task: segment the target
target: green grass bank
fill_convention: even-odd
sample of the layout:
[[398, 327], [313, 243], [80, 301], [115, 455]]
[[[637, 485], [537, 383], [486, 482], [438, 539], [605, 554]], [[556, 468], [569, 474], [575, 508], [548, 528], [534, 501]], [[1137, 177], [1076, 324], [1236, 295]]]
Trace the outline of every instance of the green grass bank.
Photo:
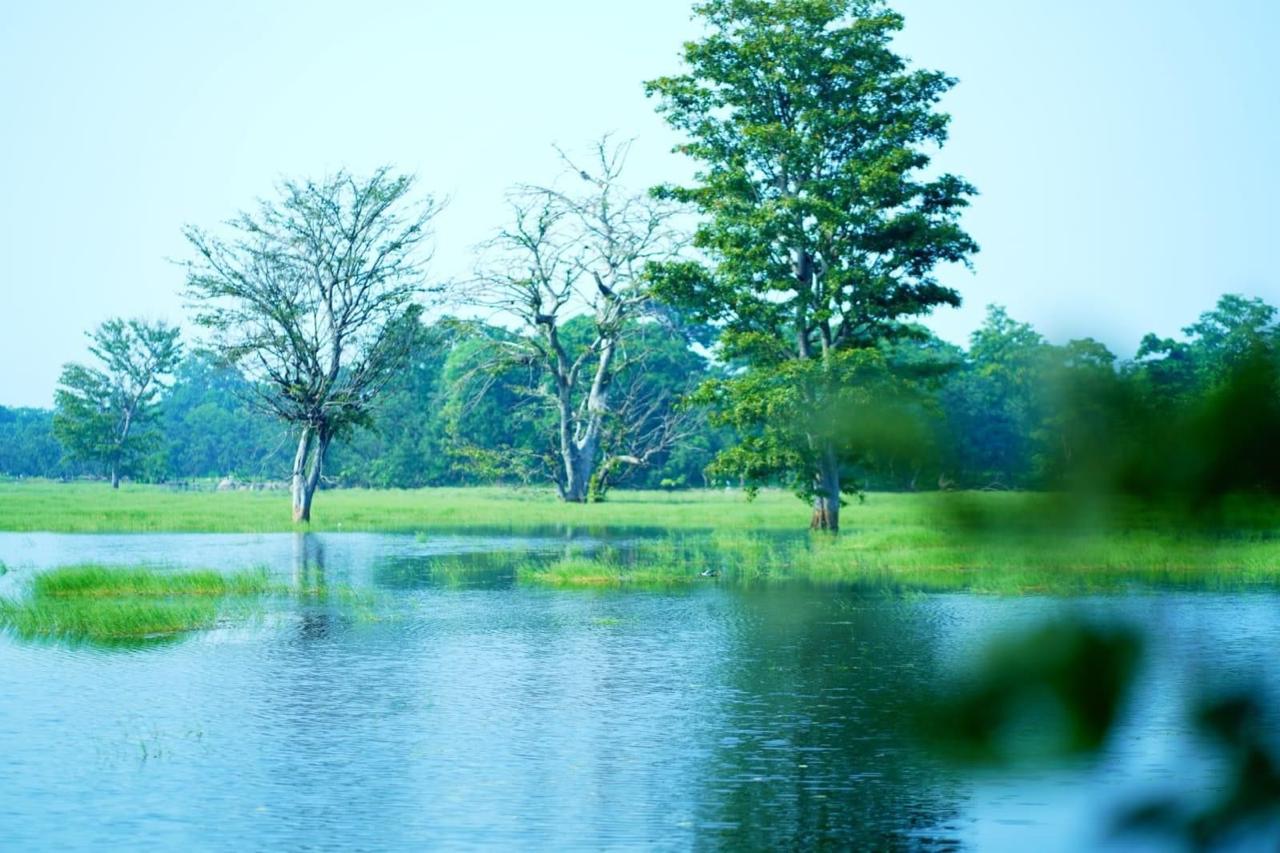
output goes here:
[[[342, 489], [321, 491], [315, 498], [311, 531], [384, 531], [407, 532], [446, 528], [524, 528], [548, 525], [592, 527], [657, 527], [677, 529], [805, 529], [809, 512], [792, 494], [765, 491], [755, 502], [746, 502], [741, 492], [654, 492], [614, 490], [606, 502], [588, 505], [563, 505], [551, 490], [477, 487], [409, 490]], [[125, 485], [115, 492], [106, 483], [0, 482], [0, 530], [63, 532], [279, 532], [297, 529], [291, 519], [289, 497], [284, 491], [178, 491], [161, 486]]]
[[[524, 561], [514, 556], [510, 568], [521, 583], [568, 587], [680, 586], [708, 582], [763, 583], [798, 580], [926, 590], [961, 590], [1009, 593], [1109, 590], [1129, 584], [1212, 588], [1280, 584], [1280, 504], [1245, 498], [1196, 516], [1176, 515], [1133, 501], [1083, 502], [1060, 495], [1027, 493], [871, 494], [845, 508], [840, 538], [806, 534], [809, 509], [788, 492], [766, 491], [750, 502], [739, 492], [650, 492], [615, 490], [604, 504], [562, 505], [548, 489], [469, 488], [402, 491], [330, 490], [317, 495], [312, 531], [401, 531], [428, 536], [440, 530], [526, 531], [542, 527], [602, 532], [642, 529], [648, 534], [638, 546], [591, 553], [567, 552], [557, 560]], [[0, 483], [0, 530], [70, 532], [267, 532], [292, 530], [287, 495], [281, 492], [183, 492], [160, 487], [126, 486], [116, 493], [103, 484]]]

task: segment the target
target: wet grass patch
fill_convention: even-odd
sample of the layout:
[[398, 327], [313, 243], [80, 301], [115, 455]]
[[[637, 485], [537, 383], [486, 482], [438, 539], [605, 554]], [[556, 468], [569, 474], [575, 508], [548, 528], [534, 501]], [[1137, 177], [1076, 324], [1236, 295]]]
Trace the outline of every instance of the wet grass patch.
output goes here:
[[32, 582], [32, 593], [35, 598], [89, 598], [214, 597], [256, 595], [271, 590], [266, 572], [256, 571], [226, 574], [210, 570], [170, 572], [140, 567], [114, 567], [89, 564], [64, 567], [36, 575]]
[[689, 566], [673, 563], [646, 563], [634, 560], [620, 560], [615, 553], [595, 556], [568, 557], [548, 563], [523, 562], [516, 569], [517, 581], [555, 587], [596, 587], [600, 588], [619, 587], [672, 587], [688, 585], [699, 579]]
[[54, 569], [37, 575], [31, 580], [29, 594], [21, 600], [0, 600], [0, 625], [23, 638], [41, 638], [111, 644], [163, 640], [214, 627], [235, 608], [273, 590], [265, 572], [253, 571], [230, 574], [207, 571], [172, 572], [139, 567], [117, 567], [97, 565], [77, 565]]
[[1081, 594], [1150, 589], [1235, 590], [1276, 586], [1280, 581], [1280, 543], [1268, 537], [1226, 537], [1195, 533], [1181, 535], [1166, 531], [1026, 531], [1013, 535], [987, 536], [956, 529], [895, 526], [846, 533], [838, 538], [818, 534], [800, 537], [725, 532], [709, 535], [674, 535], [664, 540], [570, 555], [549, 563], [524, 562], [516, 571], [518, 582], [568, 588], [680, 587], [703, 583], [758, 585], [785, 583], [856, 587], [894, 592], [965, 592], [1001, 595]]

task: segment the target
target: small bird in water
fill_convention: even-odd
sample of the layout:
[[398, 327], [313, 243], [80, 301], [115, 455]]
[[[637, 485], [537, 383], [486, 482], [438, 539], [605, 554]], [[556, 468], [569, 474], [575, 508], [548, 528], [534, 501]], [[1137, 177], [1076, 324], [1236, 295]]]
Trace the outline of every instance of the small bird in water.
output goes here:
[[700, 577], [711, 578], [718, 577], [720, 573], [718, 569], [709, 568], [704, 570], [700, 573]]

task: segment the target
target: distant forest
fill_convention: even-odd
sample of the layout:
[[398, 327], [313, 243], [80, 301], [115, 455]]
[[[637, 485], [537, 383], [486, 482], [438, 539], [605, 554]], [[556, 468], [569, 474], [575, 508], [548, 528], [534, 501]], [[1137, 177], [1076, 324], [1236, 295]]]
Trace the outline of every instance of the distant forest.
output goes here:
[[[857, 472], [859, 487], [872, 490], [1061, 488], [1084, 476], [1123, 476], [1136, 488], [1169, 488], [1171, 478], [1196, 479], [1198, 468], [1233, 479], [1223, 489], [1278, 479], [1269, 445], [1279, 420], [1274, 392], [1280, 337], [1275, 308], [1260, 300], [1228, 295], [1186, 329], [1182, 341], [1147, 335], [1133, 360], [1120, 360], [1099, 342], [1088, 338], [1057, 345], [994, 305], [965, 350], [916, 327], [882, 345], [894, 374], [909, 379], [914, 392], [876, 436], [868, 436]], [[536, 378], [517, 366], [495, 374], [485, 357], [500, 329], [448, 318], [421, 325], [406, 366], [380, 396], [370, 426], [336, 438], [323, 484], [330, 486], [401, 488], [498, 483], [543, 485], [556, 456], [554, 419], [527, 392]], [[205, 351], [185, 354], [143, 438], [144, 452], [129, 474], [137, 482], [167, 483], [229, 478], [239, 482], [287, 481], [295, 443], [289, 427], [255, 408], [246, 378]], [[630, 341], [643, 355], [617, 385], [644, 383], [646, 395], [681, 400], [709, 379], [734, 373], [734, 364], [712, 364], [703, 354], [700, 330], [649, 322]], [[713, 425], [699, 406], [688, 402], [685, 434], [646, 465], [620, 469], [616, 484], [642, 488], [717, 487], [741, 483], [708, 470], [716, 455], [742, 438], [728, 425]], [[95, 466], [70, 460], [54, 434], [52, 409], [0, 408], [0, 476], [66, 478], [103, 475]], [[1187, 449], [1211, 447], [1217, 458], [1203, 460]], [[569, 321], [565, 338], [574, 338], [574, 321]]]

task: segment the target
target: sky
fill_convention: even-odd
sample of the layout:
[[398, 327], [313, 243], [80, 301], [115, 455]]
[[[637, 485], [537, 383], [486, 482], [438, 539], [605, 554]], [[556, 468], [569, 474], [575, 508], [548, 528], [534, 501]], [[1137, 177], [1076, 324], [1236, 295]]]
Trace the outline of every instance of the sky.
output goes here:
[[[680, 44], [699, 33], [688, 0], [491, 2], [285, 0], [208, 2], [7, 0], [0, 10], [0, 405], [49, 406], [61, 365], [88, 357], [85, 332], [112, 315], [187, 323], [178, 260], [189, 256], [180, 228], [214, 226], [271, 193], [279, 179], [390, 166], [417, 175], [419, 191], [449, 200], [436, 225], [433, 278], [464, 278], [472, 268], [473, 247], [505, 222], [504, 190], [515, 183], [549, 183], [558, 173], [553, 143], [578, 151], [607, 131], [635, 140], [627, 181], [637, 188], [688, 176], [691, 166], [670, 150], [677, 140], [642, 93], [642, 80], [678, 71]], [[943, 104], [953, 117], [950, 142], [935, 162], [975, 183], [981, 194], [963, 221], [983, 248], [970, 270], [946, 269], [942, 279], [963, 294], [965, 306], [938, 312], [929, 322], [942, 337], [963, 344], [992, 302], [1056, 340], [1093, 335], [1126, 358], [1146, 332], [1174, 335], [1227, 291], [1280, 302], [1280, 275], [1271, 259], [1280, 220], [1280, 4], [1270, 0], [896, 0], [908, 23], [897, 48], [919, 66], [940, 69], [960, 80]]]

